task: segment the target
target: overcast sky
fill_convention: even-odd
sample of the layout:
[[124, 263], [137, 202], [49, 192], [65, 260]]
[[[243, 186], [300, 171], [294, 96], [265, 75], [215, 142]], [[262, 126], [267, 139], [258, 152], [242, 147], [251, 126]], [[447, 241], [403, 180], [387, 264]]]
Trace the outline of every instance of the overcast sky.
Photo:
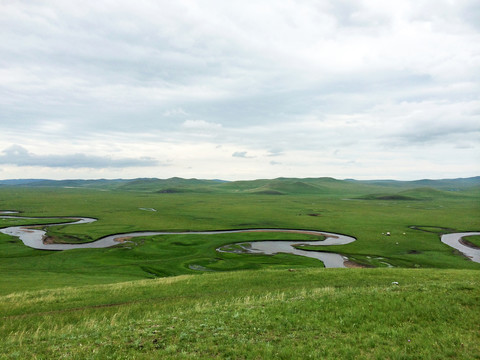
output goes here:
[[452, 178], [480, 175], [480, 2], [476, 0], [351, 0], [288, 1], [284, 0], [230, 1], [214, 0], [56, 1], [0, 1], [0, 179], [23, 178], [103, 178], [168, 177], [240, 179], [331, 176], [337, 178], [380, 179]]

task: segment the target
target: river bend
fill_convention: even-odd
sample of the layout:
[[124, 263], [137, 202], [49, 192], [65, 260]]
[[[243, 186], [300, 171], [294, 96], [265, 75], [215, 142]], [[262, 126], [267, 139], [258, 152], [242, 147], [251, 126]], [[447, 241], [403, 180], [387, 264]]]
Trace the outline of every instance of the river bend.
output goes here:
[[462, 239], [469, 236], [480, 235], [480, 232], [462, 232], [460, 233], [455, 233], [445, 234], [441, 236], [441, 241], [447, 245], [454, 248], [458, 250], [471, 260], [475, 262], [480, 263], [480, 248], [474, 248], [467, 245], [463, 243]]

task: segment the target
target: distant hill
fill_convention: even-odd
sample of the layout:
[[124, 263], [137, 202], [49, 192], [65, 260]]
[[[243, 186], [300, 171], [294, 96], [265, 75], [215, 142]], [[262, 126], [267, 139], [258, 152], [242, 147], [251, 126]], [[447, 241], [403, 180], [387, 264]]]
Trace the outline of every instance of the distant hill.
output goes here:
[[319, 194], [327, 190], [320, 184], [309, 184], [301, 179], [279, 178], [280, 179], [264, 180], [242, 181], [235, 181], [224, 184], [218, 188], [225, 191], [240, 192], [252, 194], [280, 195], [295, 194]]
[[127, 182], [130, 180], [117, 179], [113, 179], [109, 180], [105, 179], [85, 180], [81, 179], [61, 180], [35, 179], [14, 179], [12, 180], [0, 180], [0, 186], [11, 186], [34, 187], [72, 187], [97, 188], [116, 187], [125, 182]]
[[448, 179], [440, 179], [438, 180], [426, 179], [410, 181], [386, 180], [357, 180], [349, 179], [345, 181], [365, 184], [378, 185], [386, 187], [409, 188], [414, 188], [427, 187], [451, 191], [455, 191], [473, 187], [480, 186], [480, 175], [475, 177], [464, 178]]
[[128, 182], [119, 187], [120, 190], [143, 191], [148, 191], [162, 193], [172, 193], [195, 192], [210, 192], [209, 187], [224, 183], [224, 181], [218, 180], [206, 180], [191, 178], [193, 179], [186, 179], [177, 177], [173, 177], [168, 179], [159, 179], [155, 178], [145, 179], [135, 179]]
[[407, 196], [399, 194], [368, 194], [358, 198], [358, 199], [365, 200], [400, 200], [400, 201], [404, 200], [408, 201], [409, 200], [420, 200], [420, 198], [410, 197], [412, 196]]
[[256, 188], [250, 190], [251, 193], [268, 194], [318, 194], [323, 193], [327, 190], [322, 186], [317, 186], [309, 184], [299, 180], [274, 180], [269, 182], [263, 186]]
[[442, 190], [442, 187], [438, 188], [426, 187], [421, 187], [405, 190], [399, 193], [404, 196], [408, 196], [417, 198], [422, 199], [429, 199], [443, 197], [443, 198], [454, 197], [462, 196], [463, 192], [461, 189], [449, 190]]
[[29, 185], [39, 182], [46, 181], [48, 180], [42, 179], [11, 179], [9, 180], [0, 180], [0, 186], [10, 186]]
[[120, 191], [134, 191], [164, 194], [187, 193], [240, 193], [252, 195], [320, 195], [327, 196], [332, 195], [365, 200], [423, 200], [440, 196], [461, 196], [473, 192], [480, 193], [480, 176], [467, 178], [433, 180], [427, 179], [412, 181], [382, 180], [340, 180], [328, 177], [312, 178], [289, 178], [263, 179], [244, 181], [232, 181], [196, 179], [187, 179], [176, 177], [165, 179], [154, 178], [85, 180], [81, 179], [68, 180], [24, 179], [0, 180], [0, 187], [45, 187], [102, 189]]

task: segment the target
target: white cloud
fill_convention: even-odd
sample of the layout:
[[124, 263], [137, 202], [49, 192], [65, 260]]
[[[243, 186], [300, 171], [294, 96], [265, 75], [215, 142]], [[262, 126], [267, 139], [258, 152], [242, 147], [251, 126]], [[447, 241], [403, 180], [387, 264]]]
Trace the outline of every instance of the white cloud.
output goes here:
[[237, 151], [232, 154], [232, 157], [241, 158], [247, 159], [248, 158], [252, 158], [252, 156], [247, 155], [247, 151]]
[[280, 156], [284, 153], [282, 149], [278, 148], [273, 148], [268, 151], [268, 155], [266, 156], [275, 157]]
[[202, 120], [187, 120], [182, 123], [182, 127], [186, 129], [203, 130], [216, 130], [221, 128], [222, 126], [221, 124], [209, 122]]
[[166, 110], [163, 114], [163, 116], [168, 117], [181, 117], [188, 116], [188, 113], [181, 108], [174, 108]]

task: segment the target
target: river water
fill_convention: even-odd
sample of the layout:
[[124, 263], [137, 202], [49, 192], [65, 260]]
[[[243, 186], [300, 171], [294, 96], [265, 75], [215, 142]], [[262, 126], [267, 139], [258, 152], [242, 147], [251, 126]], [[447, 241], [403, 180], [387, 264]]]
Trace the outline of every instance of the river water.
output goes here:
[[480, 263], [480, 249], [471, 247], [466, 245], [461, 242], [462, 238], [476, 235], [480, 235], [480, 232], [464, 232], [458, 233], [445, 234], [441, 236], [441, 241], [446, 244], [458, 250], [473, 261], [479, 263]]
[[[220, 247], [216, 251], [225, 252], [259, 254], [273, 255], [279, 253], [286, 253], [313, 258], [322, 261], [327, 268], [333, 268], [346, 267], [345, 262], [348, 258], [339, 254], [326, 252], [314, 251], [309, 251], [298, 249], [294, 246], [305, 245], [327, 246], [338, 245], [345, 245], [355, 241], [355, 238], [346, 235], [324, 232], [295, 230], [284, 230], [290, 232], [302, 233], [319, 236], [325, 236], [326, 240], [308, 241], [297, 240], [295, 241], [285, 241], [281, 240], [269, 241], [257, 241], [237, 243]], [[277, 230], [271, 229], [267, 231], [275, 231]], [[260, 232], [265, 230], [256, 230]]]

